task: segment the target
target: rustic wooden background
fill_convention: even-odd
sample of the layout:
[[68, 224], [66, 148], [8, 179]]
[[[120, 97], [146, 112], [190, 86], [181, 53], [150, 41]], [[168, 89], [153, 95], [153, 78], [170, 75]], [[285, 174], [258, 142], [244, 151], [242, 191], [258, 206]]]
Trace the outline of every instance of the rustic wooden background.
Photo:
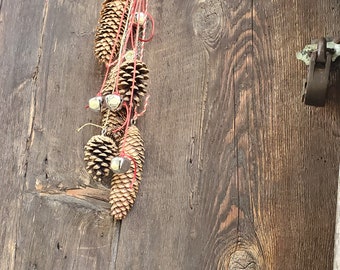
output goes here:
[[101, 3], [94, 0], [0, 0], [0, 66], [1, 118], [0, 141], [2, 148], [1, 162], [0, 215], [0, 269], [114, 269], [119, 270], [230, 269], [317, 270], [332, 269], [340, 132], [340, 93], [333, 82], [326, 108], [309, 108], [301, 103], [302, 80], [306, 73], [306, 67], [295, 59], [295, 53], [313, 38], [324, 36], [340, 36], [340, 1], [294, 0], [237, 1], [233, 0], [150, 0], [150, 11], [156, 20], [156, 34], [152, 42], [147, 44], [145, 59], [151, 71], [149, 92], [151, 100], [148, 112], [138, 124], [145, 138], [147, 159], [141, 191], [132, 211], [123, 223], [113, 223], [108, 214], [108, 203], [95, 198], [79, 198], [65, 194], [67, 189], [90, 186], [98, 189], [90, 180], [83, 167], [83, 146], [91, 136], [98, 133], [97, 128], [86, 128], [78, 134], [75, 130], [86, 122], [98, 122], [99, 116], [84, 109], [88, 99], [98, 91], [104, 71], [93, 56], [93, 38]]

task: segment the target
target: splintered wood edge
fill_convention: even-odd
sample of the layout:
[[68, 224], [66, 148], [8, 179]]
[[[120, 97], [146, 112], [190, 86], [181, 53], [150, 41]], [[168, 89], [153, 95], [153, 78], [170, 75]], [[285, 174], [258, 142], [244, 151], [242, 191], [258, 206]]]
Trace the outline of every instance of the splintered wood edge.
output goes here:
[[57, 189], [37, 189], [38, 193], [43, 196], [47, 196], [51, 199], [58, 199], [62, 201], [69, 202], [71, 198], [78, 200], [76, 201], [72, 201], [79, 204], [82, 201], [90, 208], [98, 210], [107, 211], [110, 209], [109, 199], [110, 189], [101, 189], [90, 187], [78, 187], [80, 188], [75, 188], [63, 190]]
[[69, 196], [73, 196], [79, 198], [90, 198], [106, 202], [109, 202], [109, 198], [110, 190], [97, 189], [89, 187], [84, 187], [86, 188], [67, 189], [65, 193]]

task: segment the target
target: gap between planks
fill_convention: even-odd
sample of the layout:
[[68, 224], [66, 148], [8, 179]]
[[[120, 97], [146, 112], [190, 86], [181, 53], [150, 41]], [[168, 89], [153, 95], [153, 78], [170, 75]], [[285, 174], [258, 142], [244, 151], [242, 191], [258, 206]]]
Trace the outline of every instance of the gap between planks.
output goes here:
[[337, 213], [336, 220], [335, 234], [334, 239], [335, 242], [334, 247], [334, 263], [333, 270], [340, 270], [340, 164], [339, 166], [339, 176], [338, 181], [337, 200], [337, 206], [336, 215]]

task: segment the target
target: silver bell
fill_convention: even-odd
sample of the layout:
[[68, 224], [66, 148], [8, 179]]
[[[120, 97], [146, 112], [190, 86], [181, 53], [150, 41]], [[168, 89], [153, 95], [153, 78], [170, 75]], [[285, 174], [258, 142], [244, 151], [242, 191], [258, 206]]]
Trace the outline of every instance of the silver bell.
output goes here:
[[88, 104], [90, 109], [97, 112], [101, 110], [102, 105], [103, 101], [103, 98], [101, 96], [97, 96], [95, 97], [94, 97], [90, 99]]
[[114, 157], [111, 161], [110, 167], [113, 172], [118, 174], [120, 173], [124, 173], [128, 171], [130, 169], [131, 163], [130, 159], [122, 157]]
[[135, 52], [132, 50], [130, 50], [126, 52], [125, 56], [125, 60], [128, 61], [133, 61], [135, 57]]
[[147, 19], [147, 14], [146, 14], [142, 12], [136, 12], [135, 15], [135, 23], [137, 23], [141, 26], [143, 26]]
[[116, 94], [110, 94], [106, 96], [105, 97], [105, 101], [109, 109], [113, 111], [116, 111], [120, 109], [122, 104], [122, 100], [120, 96]]

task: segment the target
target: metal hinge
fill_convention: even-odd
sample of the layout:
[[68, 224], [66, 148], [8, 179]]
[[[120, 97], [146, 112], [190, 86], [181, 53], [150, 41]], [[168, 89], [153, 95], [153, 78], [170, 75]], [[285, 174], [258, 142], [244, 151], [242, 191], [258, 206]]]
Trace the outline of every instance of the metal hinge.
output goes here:
[[297, 58], [302, 61], [307, 65], [309, 65], [307, 80], [304, 84], [302, 100], [307, 105], [321, 107], [325, 105], [327, 93], [330, 71], [332, 61], [335, 61], [340, 54], [340, 44], [338, 44], [333, 41], [328, 41], [323, 37], [316, 41], [312, 42], [312, 44], [306, 46], [302, 51], [297, 53]]

